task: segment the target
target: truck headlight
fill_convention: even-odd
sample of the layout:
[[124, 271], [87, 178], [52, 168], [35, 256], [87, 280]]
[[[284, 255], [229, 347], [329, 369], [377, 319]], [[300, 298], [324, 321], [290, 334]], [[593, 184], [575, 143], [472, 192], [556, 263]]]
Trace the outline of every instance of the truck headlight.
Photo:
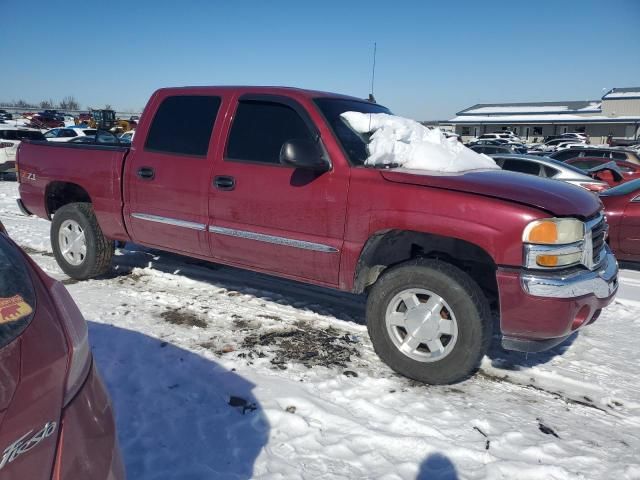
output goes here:
[[585, 243], [585, 225], [582, 221], [571, 218], [551, 218], [533, 221], [523, 231], [523, 241], [525, 245], [525, 264], [526, 268], [555, 267], [565, 267], [580, 263], [584, 255]]

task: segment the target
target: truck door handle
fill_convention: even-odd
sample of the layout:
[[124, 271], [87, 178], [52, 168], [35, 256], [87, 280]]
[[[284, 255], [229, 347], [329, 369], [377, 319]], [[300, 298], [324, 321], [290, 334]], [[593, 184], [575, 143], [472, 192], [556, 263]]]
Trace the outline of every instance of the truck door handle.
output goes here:
[[147, 167], [140, 167], [137, 172], [137, 176], [143, 179], [147, 180], [151, 180], [155, 177], [155, 173], [153, 168]]
[[217, 189], [222, 190], [229, 191], [234, 190], [235, 186], [235, 179], [230, 176], [216, 176], [214, 179], [214, 185]]

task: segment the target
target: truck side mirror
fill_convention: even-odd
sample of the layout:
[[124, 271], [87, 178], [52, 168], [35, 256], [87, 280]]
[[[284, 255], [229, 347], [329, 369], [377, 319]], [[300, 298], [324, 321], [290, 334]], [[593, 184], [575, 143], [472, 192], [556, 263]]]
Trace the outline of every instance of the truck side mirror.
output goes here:
[[282, 146], [280, 153], [280, 163], [284, 165], [296, 167], [297, 168], [319, 172], [325, 172], [330, 169], [330, 165], [328, 161], [323, 155], [317, 143], [313, 141], [305, 139], [292, 139], [285, 142]]

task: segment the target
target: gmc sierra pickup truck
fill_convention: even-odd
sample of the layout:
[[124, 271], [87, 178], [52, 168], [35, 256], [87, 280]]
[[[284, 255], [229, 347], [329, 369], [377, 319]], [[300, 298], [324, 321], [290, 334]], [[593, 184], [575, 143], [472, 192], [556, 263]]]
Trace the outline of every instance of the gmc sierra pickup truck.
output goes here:
[[367, 327], [376, 352], [392, 369], [411, 378], [433, 384], [459, 382], [474, 373], [491, 339], [496, 311], [504, 348], [532, 352], [549, 349], [595, 319], [617, 292], [617, 262], [605, 243], [607, 228], [599, 198], [584, 190], [561, 182], [498, 170], [474, 170], [457, 175], [365, 166], [367, 143], [341, 120], [343, 112], [390, 113], [384, 106], [351, 97], [289, 88], [261, 87], [187, 87], [159, 89], [149, 100], [131, 146], [22, 142], [17, 157], [21, 197], [18, 201], [23, 212], [52, 219], [51, 240], [57, 262], [65, 273], [78, 280], [103, 275], [110, 267], [115, 241], [129, 242], [367, 296]]

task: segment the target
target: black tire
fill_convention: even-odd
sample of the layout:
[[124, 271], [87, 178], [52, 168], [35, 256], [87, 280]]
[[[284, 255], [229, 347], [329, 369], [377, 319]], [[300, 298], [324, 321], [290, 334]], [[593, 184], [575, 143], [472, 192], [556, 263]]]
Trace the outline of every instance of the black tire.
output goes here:
[[[55, 258], [61, 269], [69, 276], [78, 280], [86, 280], [103, 274], [110, 270], [111, 262], [114, 251], [114, 242], [105, 237], [99, 225], [91, 204], [87, 203], [71, 203], [62, 207], [55, 212], [51, 226], [51, 242]], [[86, 254], [82, 262], [78, 265], [71, 264], [63, 256], [59, 242], [59, 234], [61, 226], [67, 220], [73, 220], [79, 224], [85, 234], [86, 248]]]
[[[493, 330], [489, 304], [480, 287], [473, 281], [469, 275], [453, 265], [435, 259], [414, 259], [389, 269], [377, 281], [369, 292], [367, 304], [367, 322], [369, 334], [375, 350], [381, 359], [395, 371], [411, 379], [430, 384], [449, 384], [463, 381], [476, 372], [482, 358], [489, 346]], [[411, 288], [422, 288], [430, 291], [441, 297], [448, 305], [455, 315], [458, 329], [457, 339], [451, 351], [441, 359], [430, 362], [422, 362], [405, 355], [393, 342], [387, 329], [385, 317], [388, 305], [401, 291]]]

